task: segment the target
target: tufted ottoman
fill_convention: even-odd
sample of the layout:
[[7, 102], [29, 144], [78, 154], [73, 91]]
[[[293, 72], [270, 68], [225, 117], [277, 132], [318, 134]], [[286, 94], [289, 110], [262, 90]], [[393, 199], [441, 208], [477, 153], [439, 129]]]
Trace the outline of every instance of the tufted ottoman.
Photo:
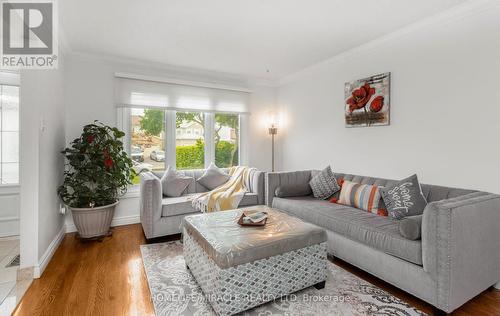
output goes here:
[[326, 231], [316, 226], [302, 221], [277, 210], [263, 206], [256, 206], [244, 210], [266, 211], [269, 215], [267, 225], [260, 227], [240, 227], [237, 222], [243, 210], [234, 210], [188, 216], [183, 219], [183, 237], [185, 262], [215, 311], [220, 315], [232, 315], [313, 285], [318, 289], [324, 287], [327, 273]]

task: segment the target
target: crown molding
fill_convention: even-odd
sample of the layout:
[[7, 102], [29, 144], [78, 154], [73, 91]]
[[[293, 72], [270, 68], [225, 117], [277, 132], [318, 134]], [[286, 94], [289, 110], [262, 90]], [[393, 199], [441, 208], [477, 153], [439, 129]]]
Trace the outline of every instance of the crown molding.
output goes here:
[[120, 65], [124, 65], [141, 68], [145, 70], [152, 70], [156, 72], [163, 72], [162, 76], [166, 76], [179, 79], [192, 80], [195, 78], [204, 82], [211, 82], [216, 84], [241, 87], [250, 89], [251, 86], [257, 86], [276, 87], [277, 81], [273, 79], [259, 78], [255, 77], [202, 69], [179, 66], [145, 60], [105, 54], [92, 53], [77, 51], [73, 49], [66, 54], [68, 57], [83, 60], [106, 63], [115, 66], [115, 72], [119, 73], [122, 72]]
[[277, 87], [293, 82], [303, 74], [313, 69], [323, 65], [340, 61], [363, 51], [368, 51], [377, 48], [386, 43], [420, 30], [440, 25], [444, 25], [460, 19], [476, 15], [486, 11], [491, 8], [500, 5], [500, 1], [494, 0], [469, 0], [461, 4], [403, 27], [395, 31], [382, 36], [333, 56], [325, 60], [302, 69], [292, 74], [285, 76], [278, 80]]

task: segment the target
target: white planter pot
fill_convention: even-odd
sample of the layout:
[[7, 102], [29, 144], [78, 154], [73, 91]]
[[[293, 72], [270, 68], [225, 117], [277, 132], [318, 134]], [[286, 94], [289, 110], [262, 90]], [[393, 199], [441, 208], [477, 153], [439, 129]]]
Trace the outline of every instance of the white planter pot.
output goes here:
[[118, 201], [113, 204], [91, 208], [71, 208], [73, 220], [76, 227], [81, 238], [89, 238], [100, 237], [108, 235], [116, 206], [120, 202]]

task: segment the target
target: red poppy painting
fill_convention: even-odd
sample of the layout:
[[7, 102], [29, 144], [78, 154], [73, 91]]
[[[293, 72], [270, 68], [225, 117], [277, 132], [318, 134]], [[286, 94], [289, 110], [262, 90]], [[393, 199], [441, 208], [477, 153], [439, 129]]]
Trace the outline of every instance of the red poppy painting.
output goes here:
[[389, 125], [390, 111], [390, 73], [385, 73], [350, 82], [345, 84], [345, 111], [346, 127], [378, 126]]

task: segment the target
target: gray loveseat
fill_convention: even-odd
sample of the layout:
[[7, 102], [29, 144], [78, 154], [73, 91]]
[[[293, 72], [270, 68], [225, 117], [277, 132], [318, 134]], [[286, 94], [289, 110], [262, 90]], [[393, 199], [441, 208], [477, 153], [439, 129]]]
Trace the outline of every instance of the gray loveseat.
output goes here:
[[[140, 218], [144, 233], [147, 239], [180, 233], [180, 225], [183, 217], [192, 214], [199, 212], [192, 207], [191, 200], [197, 193], [206, 192], [209, 190], [195, 181], [204, 174], [205, 169], [199, 169], [195, 170], [183, 170], [179, 172], [193, 178], [193, 179], [181, 197], [164, 197], [160, 180], [162, 173], [157, 173], [149, 172], [141, 173], [140, 194]], [[248, 206], [260, 204], [264, 204], [264, 172], [253, 170], [250, 175], [250, 180], [247, 186], [250, 192], [246, 193], [239, 206]], [[226, 172], [229, 169], [221, 169]]]
[[[329, 254], [344, 260], [414, 295], [436, 307], [438, 311], [451, 312], [500, 280], [500, 196], [490, 193], [431, 185], [422, 185], [422, 190], [429, 203], [424, 211], [422, 223], [422, 240], [408, 240], [400, 235], [397, 221], [347, 206], [332, 203], [309, 196], [281, 198], [275, 196], [275, 189], [282, 185], [307, 184], [316, 171], [298, 171], [296, 172], [270, 173], [266, 175], [266, 204], [282, 210], [290, 214], [327, 229]], [[337, 173], [335, 177], [364, 184], [389, 185], [391, 180]]]

